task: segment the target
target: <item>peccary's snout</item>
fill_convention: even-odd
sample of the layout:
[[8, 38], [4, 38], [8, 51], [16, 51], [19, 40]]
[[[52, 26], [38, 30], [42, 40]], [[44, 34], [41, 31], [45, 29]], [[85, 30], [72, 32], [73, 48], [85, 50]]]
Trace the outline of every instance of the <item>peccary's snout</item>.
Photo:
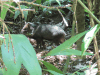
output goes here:
[[26, 23], [23, 27], [21, 31], [21, 34], [25, 34], [30, 33], [31, 35], [34, 29], [30, 24], [31, 23]]

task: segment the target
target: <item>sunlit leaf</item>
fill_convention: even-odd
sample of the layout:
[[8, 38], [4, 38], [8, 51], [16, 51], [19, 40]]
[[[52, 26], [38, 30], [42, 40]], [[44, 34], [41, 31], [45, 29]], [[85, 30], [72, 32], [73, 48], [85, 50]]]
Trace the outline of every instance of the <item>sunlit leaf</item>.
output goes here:
[[[70, 49], [66, 49], [59, 52], [53, 53], [50, 53], [54, 51], [53, 50], [49, 53], [47, 54], [48, 56], [61, 55], [77, 55], [81, 56], [82, 54], [82, 52], [78, 50]], [[84, 55], [93, 55], [93, 54], [86, 52], [85, 51]]]
[[61, 6], [60, 2], [58, 1], [60, 0], [56, 0], [59, 5]]
[[74, 36], [67, 40], [62, 44], [49, 52], [47, 55], [57, 55], [58, 53], [58, 56], [61, 51], [66, 51], [64, 50], [70, 49], [70, 48], [73, 44], [74, 43], [80, 38], [84, 35], [86, 35], [84, 34], [88, 31], [84, 31], [86, 32], [83, 32], [75, 36]]
[[[0, 16], [4, 21], [6, 14], [9, 8], [10, 8], [9, 6], [3, 5], [3, 8], [2, 7], [0, 11], [1, 11], [1, 16]], [[12, 2], [5, 2], [6, 4], [11, 5], [12, 4]], [[1, 5], [1, 4], [0, 4]], [[1, 10], [2, 10], [2, 11]]]
[[15, 3], [16, 1], [16, 3], [20, 1], [21, 0], [13, 0]]
[[[18, 34], [20, 35], [15, 34], [11, 34], [12, 40], [14, 46], [14, 50], [13, 52], [11, 41], [9, 43], [9, 36], [7, 33], [5, 36], [6, 40], [5, 38], [6, 48], [5, 47], [4, 42], [1, 47], [3, 61], [7, 69], [7, 70], [8, 71], [4, 70], [4, 74], [2, 75], [18, 75], [19, 73], [20, 67], [21, 69], [21, 64], [23, 64], [30, 74], [33, 75], [33, 74], [36, 75], [42, 75], [40, 66], [37, 59], [35, 50], [34, 50], [33, 46], [32, 46], [27, 38], [28, 37], [23, 36], [25, 35]], [[15, 52], [15, 59], [16, 65], [14, 62], [14, 57], [13, 53]], [[8, 48], [9, 48], [9, 52], [8, 53]], [[9, 47], [8, 46], [9, 44]]]
[[84, 71], [85, 75], [97, 75], [98, 69], [99, 68], [94, 68], [90, 70], [90, 69]]
[[83, 40], [82, 47], [81, 45], [82, 55], [84, 53], [90, 44], [93, 39], [93, 38], [99, 30], [100, 29], [100, 25], [98, 24], [96, 25], [90, 29], [90, 30], [85, 36]]

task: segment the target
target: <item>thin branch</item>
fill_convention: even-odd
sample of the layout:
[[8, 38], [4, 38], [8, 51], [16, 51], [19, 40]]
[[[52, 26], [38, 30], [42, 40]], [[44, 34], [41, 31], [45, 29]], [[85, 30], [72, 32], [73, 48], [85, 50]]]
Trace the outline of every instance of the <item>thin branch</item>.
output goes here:
[[5, 39], [5, 37], [0, 35], [0, 38]]
[[63, 15], [60, 11], [61, 10], [57, 9], [61, 16], [62, 16], [63, 20], [67, 27], [68, 27], [68, 22], [67, 24], [66, 20]]
[[22, 10], [21, 9], [19, 1], [17, 4], [22, 15], [22, 18], [24, 18], [24, 15]]
[[[47, 6], [39, 4], [38, 4], [31, 2], [24, 1], [20, 1], [16, 4], [21, 3], [23, 3], [30, 4], [35, 6], [39, 6], [44, 8], [53, 9], [59, 9], [69, 7], [73, 5], [70, 4], [62, 6], [54, 7], [56, 6], [52, 7], [54, 6]], [[9, 1], [2, 1], [2, 3], [7, 2], [11, 2]], [[11, 6], [9, 6], [13, 8], [15, 7]], [[13, 0], [13, 2], [14, 2], [14, 1]]]

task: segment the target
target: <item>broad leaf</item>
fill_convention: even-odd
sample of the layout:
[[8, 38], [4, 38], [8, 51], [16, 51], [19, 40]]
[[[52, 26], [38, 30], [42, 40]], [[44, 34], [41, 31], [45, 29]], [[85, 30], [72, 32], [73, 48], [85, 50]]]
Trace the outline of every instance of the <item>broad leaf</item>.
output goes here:
[[[18, 16], [19, 14], [20, 16], [20, 11], [18, 10], [14, 12], [16, 13], [15, 14], [14, 18], [15, 20]], [[27, 20], [28, 11], [23, 11], [23, 13], [26, 21], [26, 18]], [[23, 5], [19, 6], [22, 8], [20, 9], [24, 9], [29, 8], [27, 6]], [[18, 7], [17, 6], [17, 8], [18, 8]]]
[[[70, 49], [66, 49], [64, 50], [63, 50], [54, 54], [53, 53], [49, 53], [48, 56], [61, 55], [77, 55], [81, 56], [82, 54], [82, 52], [78, 50]], [[86, 52], [85, 51], [84, 55], [93, 55], [93, 54]]]
[[47, 68], [49, 70], [54, 71], [58, 73], [63, 74], [62, 71], [61, 71], [53, 65], [45, 61], [41, 61]]
[[14, 12], [16, 13], [15, 14], [14, 19], [16, 19], [20, 13], [20, 11], [18, 10]]
[[90, 29], [90, 30], [85, 36], [83, 40], [83, 42], [81, 47], [82, 51], [82, 55], [84, 53], [90, 44], [93, 39], [93, 38], [99, 30], [100, 28], [100, 24], [98, 24], [96, 25]]
[[54, 75], [63, 75], [63, 74], [55, 72], [56, 71], [48, 70], [44, 70], [47, 71]]
[[51, 55], [57, 55], [58, 53], [58, 56], [61, 51], [66, 51], [64, 50], [70, 49], [70, 48], [72, 45], [74, 43], [80, 38], [84, 35], [86, 35], [84, 34], [88, 31], [84, 31], [86, 32], [83, 32], [73, 37], [72, 37], [64, 42], [64, 43], [54, 49], [47, 54], [48, 56]]
[[[28, 37], [26, 37], [23, 35], [20, 34], [16, 35], [18, 34], [13, 34], [11, 35], [12, 39], [12, 42], [14, 46], [14, 50], [13, 52], [11, 41], [9, 43], [9, 36], [7, 33], [5, 36], [6, 40], [5, 38], [6, 48], [5, 47], [4, 42], [1, 47], [3, 61], [7, 69], [7, 70], [8, 71], [4, 70], [4, 74], [2, 75], [18, 75], [21, 67], [21, 64], [23, 64], [30, 74], [30, 75], [34, 75], [32, 74], [37, 75], [42, 75], [40, 66], [37, 59], [35, 50], [34, 50], [33, 46], [32, 46], [27, 38]], [[15, 59], [16, 65], [14, 62], [14, 55], [13, 55], [15, 52]], [[9, 47], [9, 51], [8, 53], [8, 49]]]
[[3, 75], [3, 69], [0, 68], [0, 75]]

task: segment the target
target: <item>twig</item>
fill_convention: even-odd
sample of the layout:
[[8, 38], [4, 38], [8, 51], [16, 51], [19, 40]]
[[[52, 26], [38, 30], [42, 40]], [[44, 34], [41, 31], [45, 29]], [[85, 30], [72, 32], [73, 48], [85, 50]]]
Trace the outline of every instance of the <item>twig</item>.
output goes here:
[[66, 20], [63, 15], [58, 8], [58, 11], [62, 17], [64, 22], [67, 27], [68, 27], [68, 22], [67, 24]]
[[[38, 6], [49, 9], [59, 9], [69, 7], [73, 5], [70, 4], [62, 6], [55, 7], [51, 6], [47, 6], [39, 4], [38, 4], [31, 2], [24, 1], [20, 1], [16, 4], [20, 3], [24, 3], [29, 4], [36, 6]], [[2, 3], [7, 2], [11, 2], [9, 1], [2, 1]], [[14, 7], [9, 5], [9, 6], [14, 8]], [[14, 2], [14, 1], [13, 0], [13, 2]]]
[[0, 38], [5, 39], [5, 37], [0, 35]]

